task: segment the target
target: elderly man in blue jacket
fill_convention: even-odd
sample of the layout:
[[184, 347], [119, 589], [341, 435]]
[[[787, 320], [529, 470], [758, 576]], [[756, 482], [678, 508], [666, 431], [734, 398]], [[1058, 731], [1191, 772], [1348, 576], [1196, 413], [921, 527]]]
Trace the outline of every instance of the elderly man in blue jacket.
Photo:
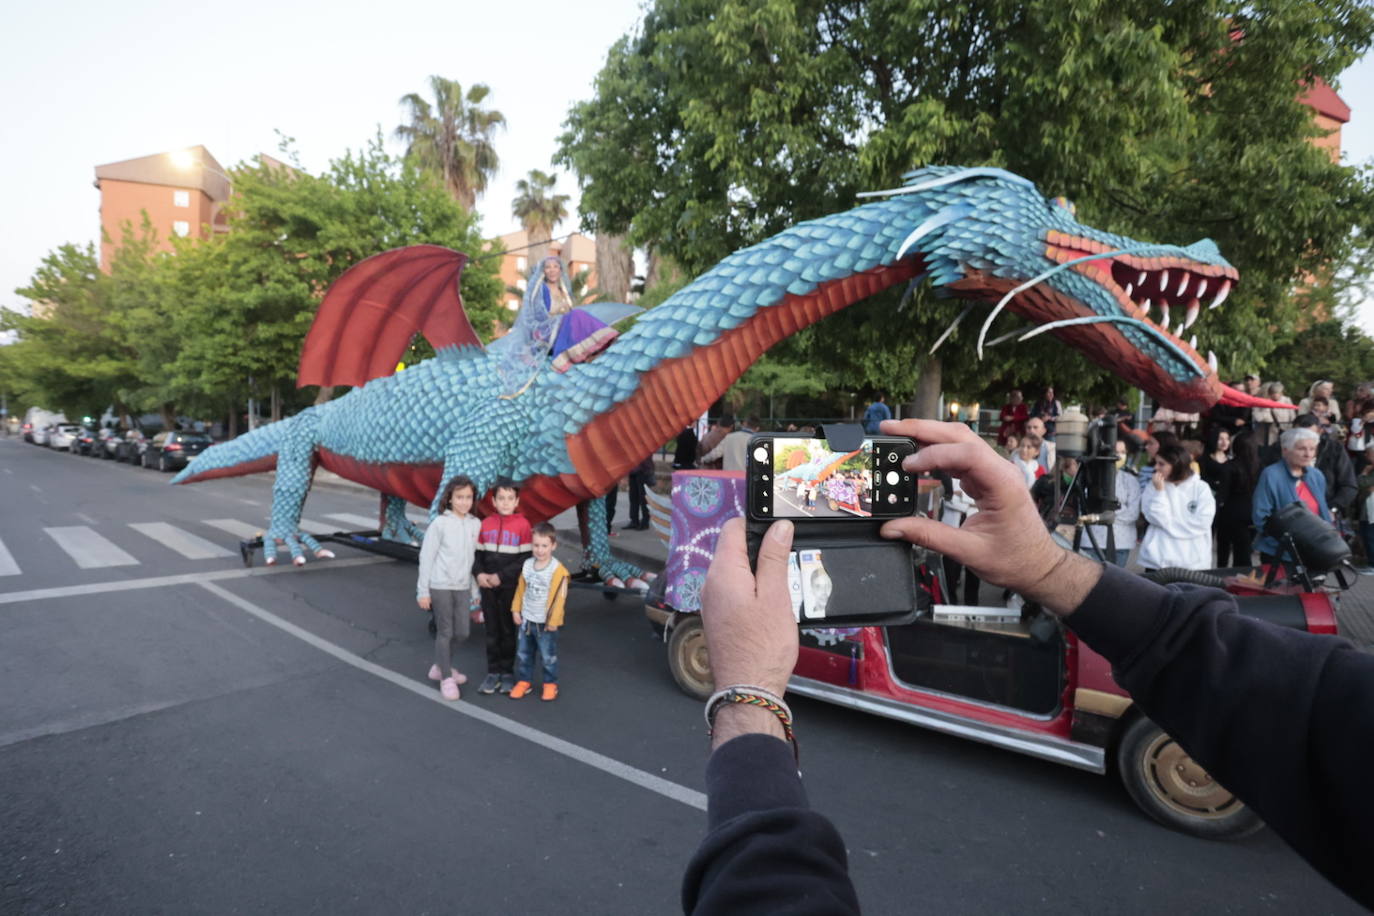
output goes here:
[[1264, 530], [1266, 522], [1278, 510], [1294, 502], [1300, 502], [1327, 522], [1333, 520], [1326, 499], [1326, 483], [1324, 475], [1315, 465], [1321, 436], [1311, 429], [1294, 427], [1281, 435], [1281, 460], [1266, 467], [1260, 475], [1252, 501], [1252, 520], [1258, 533], [1254, 546], [1265, 563], [1273, 563], [1279, 550], [1278, 541]]

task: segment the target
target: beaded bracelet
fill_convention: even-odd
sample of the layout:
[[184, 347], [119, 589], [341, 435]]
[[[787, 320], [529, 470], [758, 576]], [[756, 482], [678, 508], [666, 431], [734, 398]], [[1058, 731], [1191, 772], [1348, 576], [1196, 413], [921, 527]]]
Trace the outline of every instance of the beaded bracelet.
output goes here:
[[783, 699], [770, 691], [754, 685], [741, 684], [731, 686], [716, 692], [707, 700], [704, 711], [709, 737], [713, 736], [715, 716], [721, 705], [727, 703], [735, 703], [751, 705], [764, 709], [774, 714], [780, 721], [785, 737], [793, 745], [794, 755], [799, 761], [799, 746], [792, 727], [793, 719], [789, 707]]

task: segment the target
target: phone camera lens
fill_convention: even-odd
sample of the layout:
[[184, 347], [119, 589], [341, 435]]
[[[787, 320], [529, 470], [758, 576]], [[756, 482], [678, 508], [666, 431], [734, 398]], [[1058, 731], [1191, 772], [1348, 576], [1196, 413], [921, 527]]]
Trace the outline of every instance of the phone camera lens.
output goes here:
[[887, 457], [888, 463], [895, 463], [898, 461], [898, 457], [897, 452], [893, 451], [888, 453]]

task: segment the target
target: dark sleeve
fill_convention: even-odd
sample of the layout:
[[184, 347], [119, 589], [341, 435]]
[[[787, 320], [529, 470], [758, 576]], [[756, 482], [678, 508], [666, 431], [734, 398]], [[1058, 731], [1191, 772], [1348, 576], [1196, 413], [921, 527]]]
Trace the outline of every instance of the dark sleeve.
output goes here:
[[1374, 905], [1374, 875], [1363, 853], [1374, 847], [1374, 797], [1368, 790], [1369, 766], [1374, 757], [1374, 655], [1361, 652], [1342, 639], [1278, 627], [1238, 613], [1235, 598], [1219, 590], [1188, 586], [1161, 587], [1110, 565], [1093, 591], [1067, 622], [1092, 648], [1111, 661], [1116, 679], [1143, 711], [1323, 874], [1366, 907]]
[[847, 872], [847, 856], [842, 838], [828, 819], [810, 810], [790, 745], [775, 737], [756, 734], [736, 737], [715, 750], [707, 764], [708, 833], [689, 862], [683, 882], [682, 897], [684, 912], [694, 914], [750, 914], [784, 912], [791, 914], [859, 914], [858, 900]]
[[1343, 513], [1348, 515], [1357, 494], [1357, 489], [1353, 465], [1347, 451], [1341, 443], [1335, 443], [1339, 446], [1339, 456], [1333, 469], [1334, 483], [1332, 490], [1332, 501]]

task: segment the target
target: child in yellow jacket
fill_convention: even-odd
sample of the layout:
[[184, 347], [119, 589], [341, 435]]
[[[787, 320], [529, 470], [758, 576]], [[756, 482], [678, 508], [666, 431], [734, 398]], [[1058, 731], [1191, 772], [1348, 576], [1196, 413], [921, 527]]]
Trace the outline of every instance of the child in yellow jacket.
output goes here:
[[549, 523], [541, 523], [532, 529], [532, 557], [524, 561], [512, 605], [513, 620], [517, 627], [516, 672], [517, 682], [510, 694], [510, 699], [519, 699], [531, 693], [534, 656], [537, 652], [542, 661], [543, 675], [542, 701], [551, 701], [557, 698], [557, 632], [562, 626], [570, 576], [567, 569], [552, 555], [557, 542], [555, 529]]

